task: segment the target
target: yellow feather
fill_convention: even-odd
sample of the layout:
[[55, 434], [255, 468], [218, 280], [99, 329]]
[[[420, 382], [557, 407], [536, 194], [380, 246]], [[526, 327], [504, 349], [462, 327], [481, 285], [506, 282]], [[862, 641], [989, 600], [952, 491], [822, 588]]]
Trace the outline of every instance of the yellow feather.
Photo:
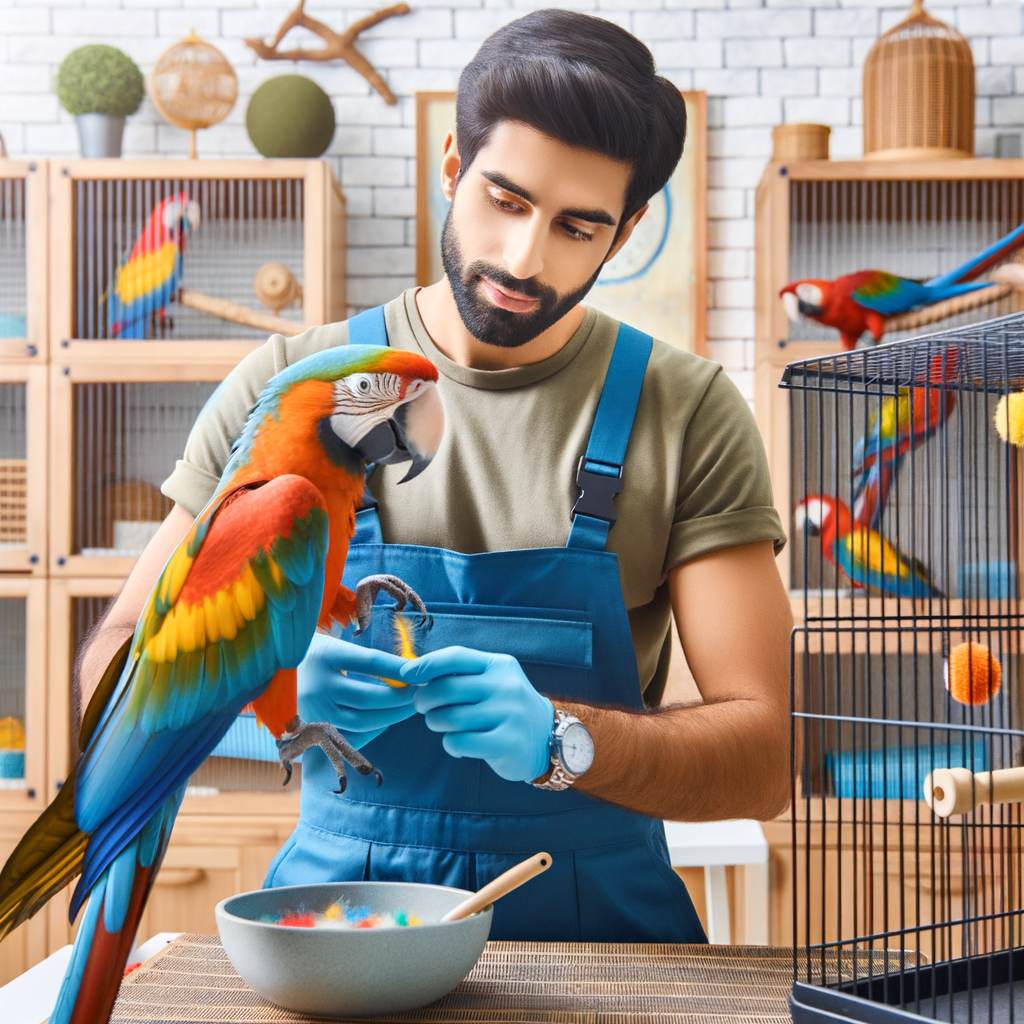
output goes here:
[[227, 640], [234, 640], [237, 634], [237, 627], [235, 615], [235, 609], [227, 593], [219, 590], [215, 597], [217, 619], [220, 637]]
[[117, 292], [121, 302], [127, 304], [157, 287], [170, 276], [174, 269], [178, 246], [172, 242], [166, 242], [157, 251], [137, 258], [121, 268], [118, 275]]
[[236, 582], [233, 587], [233, 595], [237, 606], [244, 619], [250, 621], [255, 618], [256, 614], [251, 589], [243, 574]]
[[204, 597], [202, 606], [204, 621], [206, 640], [206, 646], [216, 643], [220, 636], [220, 632], [218, 618], [216, 608], [214, 601], [210, 596]]

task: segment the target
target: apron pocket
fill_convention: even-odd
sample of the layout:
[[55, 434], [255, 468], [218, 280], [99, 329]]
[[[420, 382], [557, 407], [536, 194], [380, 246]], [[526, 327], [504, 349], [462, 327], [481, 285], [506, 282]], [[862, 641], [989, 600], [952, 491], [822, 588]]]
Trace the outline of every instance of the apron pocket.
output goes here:
[[270, 865], [264, 884], [264, 888], [334, 882], [367, 880], [370, 842], [346, 836], [328, 833], [307, 826], [300, 822]]

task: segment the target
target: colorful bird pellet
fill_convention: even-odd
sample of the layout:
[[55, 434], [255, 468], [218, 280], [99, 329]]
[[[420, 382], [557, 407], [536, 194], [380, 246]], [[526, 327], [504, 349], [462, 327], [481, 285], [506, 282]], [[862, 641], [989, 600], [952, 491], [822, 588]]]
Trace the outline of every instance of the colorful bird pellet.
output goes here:
[[345, 903], [332, 903], [322, 914], [304, 911], [292, 911], [279, 915], [262, 915], [260, 922], [292, 927], [319, 928], [330, 928], [344, 930], [408, 927], [419, 925], [423, 923], [417, 916], [408, 914], [403, 910], [381, 913], [372, 912], [369, 907], [352, 907]]

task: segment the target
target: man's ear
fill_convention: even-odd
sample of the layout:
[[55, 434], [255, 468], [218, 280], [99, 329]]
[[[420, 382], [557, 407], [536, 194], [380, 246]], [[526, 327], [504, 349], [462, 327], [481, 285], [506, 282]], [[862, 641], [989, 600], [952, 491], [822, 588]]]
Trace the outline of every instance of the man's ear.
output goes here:
[[450, 131], [445, 136], [443, 147], [443, 154], [440, 166], [440, 178], [442, 191], [450, 203], [453, 198], [458, 175], [461, 169], [461, 160], [458, 150], [454, 132]]
[[625, 245], [637, 224], [647, 211], [650, 203], [646, 204], [622, 225], [617, 238], [605, 258], [604, 262], [606, 263], [612, 259], [621, 249]]

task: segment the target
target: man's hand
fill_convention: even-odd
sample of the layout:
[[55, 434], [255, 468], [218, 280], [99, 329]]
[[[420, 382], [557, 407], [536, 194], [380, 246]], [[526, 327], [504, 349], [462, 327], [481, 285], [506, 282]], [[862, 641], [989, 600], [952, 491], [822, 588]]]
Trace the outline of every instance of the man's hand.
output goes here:
[[[384, 732], [386, 728], [414, 715], [417, 710], [413, 703], [415, 689], [411, 686], [393, 687], [384, 682], [385, 677], [399, 680], [401, 669], [410, 662], [390, 653], [350, 643], [322, 633], [316, 633], [297, 673], [298, 708], [301, 717], [308, 722], [327, 722], [338, 728], [353, 747], [359, 749]], [[357, 673], [361, 678], [343, 673]]]
[[555, 715], [551, 702], [535, 690], [516, 659], [508, 655], [486, 653], [460, 647], [448, 647], [403, 663], [401, 679], [410, 684], [415, 710], [423, 712], [428, 729], [443, 734], [443, 746], [451, 756], [483, 759], [502, 779], [531, 782], [547, 772], [550, 760], [549, 747]]

